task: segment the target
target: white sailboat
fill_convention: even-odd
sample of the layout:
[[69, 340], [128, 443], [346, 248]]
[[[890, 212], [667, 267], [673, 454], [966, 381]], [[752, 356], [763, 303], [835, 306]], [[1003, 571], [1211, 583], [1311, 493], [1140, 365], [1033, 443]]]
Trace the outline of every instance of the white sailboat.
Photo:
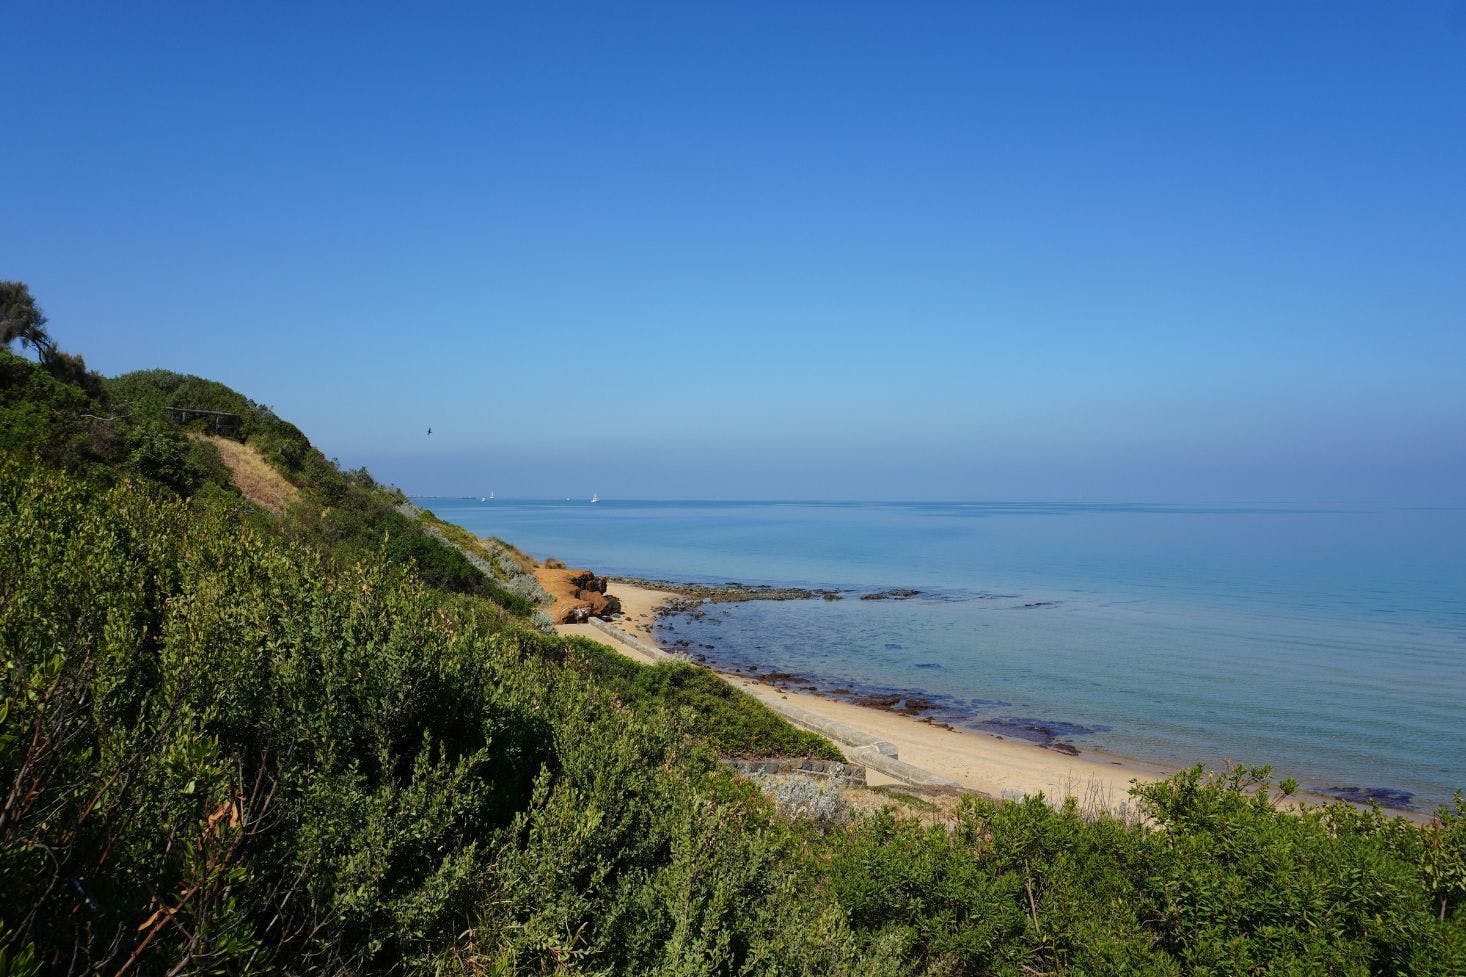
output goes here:
[[597, 493], [593, 493], [592, 497], [590, 500], [591, 503], [597, 503], [599, 500]]

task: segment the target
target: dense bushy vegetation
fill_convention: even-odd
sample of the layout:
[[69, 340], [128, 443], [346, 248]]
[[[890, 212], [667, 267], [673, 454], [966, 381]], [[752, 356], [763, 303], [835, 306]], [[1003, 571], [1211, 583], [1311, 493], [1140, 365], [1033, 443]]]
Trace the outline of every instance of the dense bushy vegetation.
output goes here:
[[[0, 367], [0, 976], [73, 973], [416, 972], [489, 974], [1459, 974], [1466, 970], [1466, 813], [1459, 804], [1427, 827], [1341, 805], [1299, 813], [1277, 809], [1262, 770], [1190, 771], [1137, 792], [1142, 819], [1118, 820], [1065, 807], [964, 798], [952, 817], [803, 816], [797, 789], [771, 789], [794, 819], [720, 764], [719, 755], [834, 754], [827, 742], [795, 730], [701, 668], [638, 665], [586, 640], [567, 640], [530, 628], [493, 561], [514, 561], [512, 549], [476, 548], [398, 506], [400, 498], [327, 462], [292, 428], [220, 386], [165, 373], [132, 374], [94, 392], [7, 352]], [[187, 386], [193, 404], [247, 416], [246, 435], [303, 490], [300, 504], [273, 518], [228, 490], [212, 458], [149, 411]], [[500, 592], [473, 584], [441, 550]], [[397, 550], [391, 541], [410, 532], [425, 543]], [[339, 524], [320, 510], [355, 513]]]
[[208, 482], [225, 480], [216, 455], [206, 445], [185, 438], [161, 421], [137, 421], [115, 413], [98, 380], [94, 394], [57, 378], [45, 368], [0, 347], [0, 449], [40, 457], [51, 464], [75, 472], [87, 472], [92, 478], [109, 479], [134, 475], [162, 483], [183, 494], [193, 494]]
[[754, 800], [659, 707], [630, 709], [560, 662], [558, 642], [506, 620], [485, 601], [430, 589], [406, 569], [378, 556], [339, 569], [314, 549], [238, 519], [226, 499], [182, 500], [138, 484], [96, 487], [59, 472], [11, 460], [0, 471], [0, 595], [5, 669], [3, 782], [14, 786], [0, 811], [0, 916], [13, 946], [33, 946], [45, 971], [121, 970], [133, 958], [139, 972], [259, 967], [373, 969], [446, 963], [457, 955], [536, 970], [585, 958], [635, 969], [678, 958], [737, 961], [762, 956], [813, 974], [852, 956], [849, 938], [795, 962], [779, 928], [791, 920], [843, 932], [826, 907], [799, 902], [783, 840]]
[[290, 511], [289, 527], [318, 546], [353, 560], [381, 549], [391, 561], [413, 562], [426, 581], [440, 588], [488, 597], [521, 616], [533, 609], [534, 601], [507, 588], [501, 581], [476, 569], [461, 552], [424, 531], [415, 517], [400, 510], [406, 499], [397, 491], [379, 487], [365, 468], [346, 472], [315, 448], [297, 427], [277, 417], [273, 411], [216, 382], [163, 370], [138, 371], [107, 381], [106, 390], [112, 402], [135, 422], [166, 431], [165, 407], [178, 406], [235, 414], [243, 418], [241, 436], [304, 493], [306, 502]]
[[463, 528], [439, 519], [431, 512], [410, 506], [399, 506], [400, 510], [410, 512], [431, 536], [447, 544], [473, 566], [479, 569], [493, 588], [492, 599], [522, 616], [532, 613], [537, 606], [550, 604], [553, 599], [542, 587], [533, 573], [534, 562], [524, 554], [500, 540], [477, 538]]
[[965, 797], [953, 828], [926, 826], [884, 814], [856, 823], [835, 853], [830, 866], [831, 885], [858, 932], [901, 932], [918, 960], [956, 973], [1196, 974], [1459, 974], [1466, 968], [1466, 934], [1460, 920], [1435, 902], [1444, 894], [1422, 875], [1422, 849], [1434, 844], [1452, 847], [1459, 860], [1462, 838], [1447, 842], [1448, 831], [1337, 804], [1303, 813], [1276, 808], [1256, 770], [1241, 768], [1213, 777], [1194, 769], [1137, 791], [1146, 823], [1082, 816], [1075, 801], [1054, 810], [1038, 798], [1010, 804]]
[[826, 739], [795, 728], [765, 706], [733, 688], [708, 669], [682, 663], [668, 662], [649, 667], [608, 651], [603, 645], [578, 637], [566, 643], [566, 663], [590, 678], [596, 686], [614, 693], [619, 701], [636, 709], [662, 705], [676, 710], [671, 719], [695, 738], [713, 747], [722, 756], [806, 756], [832, 760], [843, 760], [842, 754]]
[[518, 616], [532, 612], [538, 597], [511, 576], [481, 573], [459, 549], [426, 530], [415, 514], [401, 512], [405, 499], [399, 491], [379, 486], [365, 470], [344, 471], [315, 448], [298, 428], [222, 384], [163, 370], [141, 371], [82, 387], [59, 380], [41, 365], [0, 348], [0, 448], [42, 458], [58, 467], [104, 482], [132, 474], [157, 482], [186, 497], [203, 491], [230, 493], [229, 476], [210, 442], [183, 431], [167, 421], [165, 407], [178, 406], [236, 414], [243, 419], [240, 436], [301, 491], [300, 502], [287, 513], [284, 530], [346, 562], [380, 552], [392, 561], [415, 564], [418, 573], [434, 587], [487, 597]]

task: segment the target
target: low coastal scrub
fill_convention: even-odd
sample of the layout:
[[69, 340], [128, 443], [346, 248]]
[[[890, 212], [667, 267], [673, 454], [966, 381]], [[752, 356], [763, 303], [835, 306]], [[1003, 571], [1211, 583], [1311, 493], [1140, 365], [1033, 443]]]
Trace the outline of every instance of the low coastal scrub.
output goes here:
[[[398, 508], [405, 500], [359, 473], [341, 473], [289, 427], [204, 381], [150, 373], [107, 383], [79, 378], [79, 358], [50, 369], [0, 350], [0, 931], [0, 975], [249, 973], [994, 975], [1459, 974], [1466, 971], [1466, 811], [1460, 802], [1426, 826], [1339, 804], [1298, 813], [1277, 808], [1264, 770], [1188, 771], [1134, 792], [1141, 817], [1122, 821], [1067, 805], [963, 798], [953, 812], [845, 814], [826, 789], [794, 788], [772, 799], [722, 765], [722, 755], [838, 756], [826, 741], [794, 729], [706, 671], [683, 664], [640, 666], [593, 642], [540, 633], [494, 568], [488, 572]], [[302, 494], [278, 517], [241, 498], [202, 447], [148, 411], [184, 394], [249, 418], [244, 435]]]
[[822, 827], [837, 827], [848, 819], [849, 809], [838, 788], [831, 783], [803, 776], [776, 777], [756, 773], [751, 779], [774, 803], [779, 814], [791, 819], [811, 822]]
[[1261, 771], [1241, 769], [1210, 777], [1197, 768], [1136, 791], [1147, 824], [1083, 815], [1074, 799], [1056, 809], [1037, 798], [1005, 803], [966, 796], [952, 825], [924, 825], [886, 812], [856, 822], [832, 851], [828, 872], [832, 891], [859, 933], [899, 932], [918, 969], [946, 973], [1184, 974], [1459, 974], [1466, 965], [1466, 930], [1446, 906], [1459, 906], [1460, 888], [1448, 897], [1422, 870], [1425, 849], [1450, 847], [1459, 859], [1461, 838], [1446, 843], [1461, 808], [1425, 830], [1404, 820], [1335, 804], [1300, 814], [1276, 807]]
[[668, 710], [677, 726], [724, 756], [804, 756], [837, 761], [844, 758], [837, 748], [824, 738], [796, 728], [761, 703], [729, 685], [708, 669], [678, 662], [666, 662], [651, 666], [641, 665], [596, 642], [576, 636], [565, 643], [566, 663], [601, 688], [613, 692], [621, 702], [638, 709], [654, 704]]
[[542, 597], [535, 587], [526, 584], [512, 559], [495, 560], [489, 573], [473, 565], [467, 555], [400, 510], [407, 501], [398, 490], [378, 485], [366, 470], [344, 471], [315, 447], [297, 427], [221, 383], [162, 370], [140, 371], [106, 380], [89, 373], [87, 385], [64, 382], [42, 366], [0, 348], [0, 449], [42, 460], [93, 481], [110, 482], [136, 476], [183, 495], [239, 495], [214, 445], [204, 438], [186, 436], [209, 430], [208, 420], [199, 419], [182, 428], [169, 421], [169, 406], [224, 413], [240, 419], [229, 435], [242, 441], [298, 491], [281, 524], [282, 531], [345, 562], [381, 553], [394, 562], [410, 563], [432, 587], [485, 597], [517, 616], [530, 614]]
[[[411, 570], [380, 555], [342, 568], [277, 531], [240, 522], [227, 498], [184, 500], [140, 484], [101, 486], [10, 458], [0, 470], [0, 607], [0, 643], [6, 650], [0, 775], [9, 792], [0, 811], [0, 921], [10, 954], [30, 953], [42, 972], [274, 969], [381, 970], [477, 965], [540, 973], [574, 961], [636, 973], [684, 959], [718, 961], [729, 971], [754, 958], [788, 972], [848, 971], [859, 955], [854, 937], [825, 903], [800, 900], [799, 861], [758, 793], [738, 782], [682, 723], [691, 706], [622, 701], [568, 661], [564, 643], [505, 620], [487, 600], [430, 589]], [[785, 938], [794, 924], [830, 938], [814, 948]]]
[[534, 561], [521, 551], [502, 540], [477, 537], [461, 527], [440, 519], [430, 511], [413, 508], [413, 513], [433, 534], [458, 550], [490, 577], [501, 581], [509, 591], [527, 600], [530, 608], [549, 604], [554, 599], [543, 588], [534, 574]]

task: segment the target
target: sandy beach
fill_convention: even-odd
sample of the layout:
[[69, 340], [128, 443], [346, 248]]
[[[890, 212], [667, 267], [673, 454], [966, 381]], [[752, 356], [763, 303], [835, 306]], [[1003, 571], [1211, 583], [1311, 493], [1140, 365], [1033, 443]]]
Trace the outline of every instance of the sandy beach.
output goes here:
[[[1129, 794], [1132, 785], [1160, 780], [1176, 772], [1175, 768], [1087, 749], [1075, 757], [1029, 742], [976, 731], [944, 728], [914, 717], [789, 689], [774, 688], [743, 675], [712, 668], [723, 680], [775, 708], [780, 701], [894, 744], [901, 761], [994, 799], [1042, 793], [1051, 801], [1074, 796], [1084, 809], [1121, 813], [1135, 809]], [[676, 594], [612, 579], [609, 592], [621, 600], [622, 613], [612, 621], [617, 628], [654, 645], [658, 610], [681, 598]], [[654, 664], [650, 655], [590, 624], [563, 624], [555, 627], [559, 633], [590, 638], [642, 663]], [[1326, 804], [1338, 799], [1302, 791], [1289, 803]], [[901, 782], [874, 770], [868, 770], [868, 784], [874, 787]], [[847, 744], [835, 742], [850, 761], [861, 762]], [[1425, 819], [1419, 812], [1399, 812], [1415, 821]]]
[[[972, 790], [993, 797], [1043, 793], [1048, 798], [1077, 797], [1087, 806], [1115, 810], [1126, 804], [1132, 783], [1160, 779], [1174, 771], [1128, 759], [1087, 752], [1072, 757], [1031, 743], [971, 731], [944, 729], [912, 717], [791, 690], [773, 689], [746, 676], [715, 670], [725, 680], [767, 704], [780, 699], [830, 720], [843, 723], [896, 745], [901, 760]], [[612, 580], [611, 592], [621, 600], [622, 615], [613, 622], [625, 631], [655, 644], [654, 631], [658, 609], [676, 599], [678, 595]], [[652, 661], [646, 654], [589, 624], [558, 625], [559, 633], [589, 637], [645, 664]], [[872, 786], [896, 782], [872, 770], [869, 777]], [[837, 743], [848, 756], [851, 750]]]

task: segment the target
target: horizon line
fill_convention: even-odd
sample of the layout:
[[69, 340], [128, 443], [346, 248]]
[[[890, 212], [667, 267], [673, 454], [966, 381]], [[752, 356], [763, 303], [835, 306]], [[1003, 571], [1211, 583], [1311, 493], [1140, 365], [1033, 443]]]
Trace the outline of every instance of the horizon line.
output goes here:
[[484, 496], [467, 495], [419, 494], [402, 491], [411, 500], [522, 502], [566, 504], [693, 503], [813, 505], [1030, 505], [1123, 506], [1238, 506], [1242, 505], [1381, 506], [1404, 509], [1466, 509], [1466, 500], [1450, 502], [1433, 502], [1392, 499], [1224, 498], [1198, 500], [1047, 498], [929, 499], [839, 498], [636, 497], [591, 499], [580, 496], [500, 496], [488, 501]]

